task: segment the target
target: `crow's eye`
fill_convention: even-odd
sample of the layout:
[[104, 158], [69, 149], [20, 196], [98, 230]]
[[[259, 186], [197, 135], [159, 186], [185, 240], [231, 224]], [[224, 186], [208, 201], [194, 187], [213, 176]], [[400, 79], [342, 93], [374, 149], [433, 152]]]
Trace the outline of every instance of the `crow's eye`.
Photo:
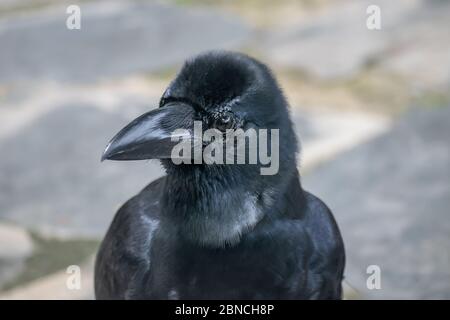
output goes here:
[[214, 119], [212, 124], [214, 128], [215, 128], [221, 131], [225, 131], [228, 129], [233, 129], [235, 125], [235, 121], [233, 115], [229, 112], [224, 112], [219, 116]]

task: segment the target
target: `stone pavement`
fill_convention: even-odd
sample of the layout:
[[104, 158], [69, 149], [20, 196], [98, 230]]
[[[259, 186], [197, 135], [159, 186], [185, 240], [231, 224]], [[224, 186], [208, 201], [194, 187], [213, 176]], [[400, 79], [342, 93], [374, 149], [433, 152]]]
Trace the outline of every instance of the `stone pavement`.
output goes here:
[[[450, 299], [450, 186], [449, 182], [450, 172], [450, 108], [438, 108], [433, 110], [414, 110], [405, 118], [398, 121], [393, 130], [334, 159], [304, 177], [303, 184], [305, 188], [322, 198], [334, 213], [341, 228], [346, 248], [348, 261], [346, 271], [347, 281], [366, 298], [409, 299]], [[378, 265], [381, 269], [381, 290], [367, 290], [366, 285], [366, 268], [370, 265]]]
[[[367, 0], [335, 2], [317, 13], [298, 19], [296, 23], [280, 26], [265, 32], [261, 44], [262, 50], [273, 61], [288, 68], [300, 69], [324, 79], [341, 79], [353, 76], [368, 64], [378, 64], [389, 72], [393, 71], [410, 78], [416, 87], [431, 88], [450, 84], [450, 29], [448, 25], [448, 17], [450, 10], [450, 2], [435, 0], [399, 0], [395, 1], [385, 0], [372, 1]], [[379, 5], [381, 12], [381, 30], [368, 30], [366, 26], [366, 8], [373, 4]]]
[[70, 30], [66, 28], [66, 7], [62, 6], [0, 21], [0, 42], [2, 46], [0, 53], [0, 83], [30, 80], [52, 80], [78, 82], [94, 81], [105, 78], [127, 75], [131, 73], [160, 70], [181, 62], [187, 57], [202, 51], [215, 48], [234, 48], [241, 44], [249, 35], [249, 29], [238, 20], [211, 10], [182, 8], [153, 3], [113, 1], [108, 2], [81, 3], [82, 21], [81, 30]]

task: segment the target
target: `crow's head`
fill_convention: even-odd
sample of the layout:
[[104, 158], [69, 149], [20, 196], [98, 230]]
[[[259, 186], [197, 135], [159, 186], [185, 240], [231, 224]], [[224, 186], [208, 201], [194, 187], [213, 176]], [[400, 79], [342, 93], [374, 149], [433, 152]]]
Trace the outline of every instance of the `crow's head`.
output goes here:
[[[174, 196], [167, 204], [170, 212], [184, 211], [177, 214], [185, 219], [183, 224], [195, 234], [208, 229], [210, 234], [200, 241], [206, 244], [219, 244], [234, 242], [244, 230], [255, 224], [275, 201], [279, 193], [283, 192], [289, 180], [296, 172], [297, 141], [289, 116], [288, 105], [272, 74], [265, 65], [245, 55], [231, 52], [215, 51], [202, 54], [187, 61], [162, 96], [158, 109], [149, 112], [137, 118], [118, 133], [107, 146], [102, 159], [123, 160], [160, 159], [168, 174], [167, 190]], [[245, 162], [237, 163], [238, 143], [230, 144], [234, 161], [227, 161], [226, 156], [230, 154], [226, 144], [229, 133], [240, 129], [245, 133], [253, 130], [258, 140], [257, 147], [252, 149], [248, 137], [244, 139]], [[223, 164], [206, 160], [205, 152], [212, 141], [223, 141]], [[260, 159], [261, 138], [265, 129], [267, 155], [277, 152], [279, 156], [277, 167]], [[217, 220], [217, 227], [204, 225], [195, 230], [202, 222], [195, 216], [210, 215], [209, 221]], [[212, 128], [214, 138], [204, 140], [206, 136], [195, 134], [195, 124], [200, 124], [203, 133]], [[250, 161], [250, 152], [256, 152], [256, 164]], [[271, 144], [274, 135], [272, 129], [278, 129], [278, 139]], [[189, 149], [180, 148], [180, 142], [188, 143]], [[266, 170], [266, 174], [260, 169], [272, 167], [273, 171]], [[250, 215], [244, 215], [242, 211], [252, 211]], [[220, 148], [211, 154], [218, 155]]]
[[[191, 140], [192, 146], [202, 144], [203, 150], [208, 144], [207, 140], [201, 142], [194, 135], [194, 122], [201, 124], [202, 133], [211, 128], [224, 133], [225, 140], [227, 130], [241, 129], [245, 131], [252, 129], [259, 134], [259, 129], [266, 129], [270, 136], [270, 129], [279, 129], [279, 152], [283, 163], [294, 161], [297, 148], [295, 136], [290, 120], [286, 101], [275, 80], [266, 66], [245, 55], [231, 52], [215, 51], [200, 55], [186, 62], [177, 76], [171, 83], [162, 96], [158, 109], [149, 112], [137, 118], [120, 131], [111, 141], [104, 152], [102, 159], [119, 160], [161, 159], [168, 170], [172, 170], [169, 159], [183, 157], [182, 153], [174, 155], [173, 148], [181, 140]], [[194, 164], [194, 148], [190, 153]]]

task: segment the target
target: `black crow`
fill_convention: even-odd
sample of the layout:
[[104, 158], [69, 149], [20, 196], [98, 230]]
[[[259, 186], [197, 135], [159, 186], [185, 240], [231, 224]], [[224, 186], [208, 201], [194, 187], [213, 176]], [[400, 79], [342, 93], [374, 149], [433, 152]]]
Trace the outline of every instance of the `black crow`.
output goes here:
[[[187, 61], [161, 97], [159, 108], [137, 118], [118, 133], [107, 146], [101, 159], [122, 160], [159, 159], [166, 172], [165, 176], [151, 183], [137, 195], [125, 203], [117, 213], [103, 241], [97, 256], [95, 271], [95, 293], [97, 299], [340, 299], [342, 295], [342, 283], [345, 258], [343, 243], [338, 227], [328, 207], [318, 198], [302, 189], [297, 168], [298, 145], [289, 115], [288, 104], [270, 70], [263, 64], [243, 54], [219, 51], [205, 53]], [[229, 129], [279, 129], [279, 167], [275, 174], [261, 175], [262, 164], [238, 164], [174, 163], [170, 153], [175, 143], [171, 134], [179, 128], [192, 132], [193, 121], [201, 121], [204, 129], [213, 128], [222, 131]]]

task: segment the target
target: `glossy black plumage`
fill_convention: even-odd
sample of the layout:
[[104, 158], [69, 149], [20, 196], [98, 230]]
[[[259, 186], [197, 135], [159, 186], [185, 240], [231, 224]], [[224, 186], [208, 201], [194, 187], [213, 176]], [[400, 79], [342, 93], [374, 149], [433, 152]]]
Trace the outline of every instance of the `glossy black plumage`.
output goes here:
[[[337, 299], [342, 295], [341, 285], [345, 261], [343, 244], [338, 228], [330, 211], [322, 201], [302, 189], [296, 165], [297, 143], [289, 116], [287, 103], [270, 72], [264, 65], [242, 54], [226, 52], [208, 52], [188, 61], [163, 95], [159, 109], [134, 121], [117, 135], [105, 150], [103, 159], [129, 160], [153, 158], [160, 159], [168, 175], [150, 184], [140, 193], [128, 201], [117, 213], [103, 241], [97, 257], [95, 275], [95, 292], [98, 299]], [[216, 115], [225, 108], [231, 112], [233, 124], [242, 128], [254, 127], [280, 130], [280, 163], [278, 174], [265, 176], [260, 174], [259, 165], [238, 165], [174, 164], [167, 157], [167, 133], [180, 126], [190, 130], [193, 120], [202, 120], [205, 126], [216, 126]], [[148, 133], [149, 127], [159, 131], [157, 135]]]

